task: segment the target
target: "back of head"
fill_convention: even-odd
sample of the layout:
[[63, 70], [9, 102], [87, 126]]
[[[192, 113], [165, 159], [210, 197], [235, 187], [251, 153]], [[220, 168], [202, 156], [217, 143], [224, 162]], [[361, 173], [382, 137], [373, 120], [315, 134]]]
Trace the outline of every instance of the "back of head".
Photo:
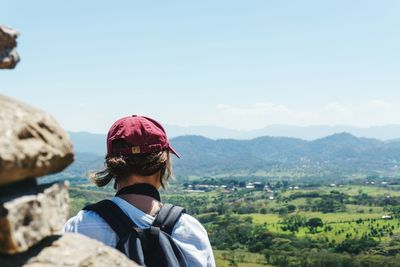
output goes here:
[[105, 169], [91, 175], [92, 181], [98, 186], [104, 186], [114, 179], [114, 187], [121, 180], [133, 175], [145, 176], [149, 176], [160, 173], [160, 183], [163, 188], [166, 186], [168, 178], [172, 176], [172, 169], [170, 157], [170, 152], [179, 157], [175, 151], [170, 145], [164, 129], [158, 122], [147, 117], [133, 115], [128, 117], [121, 118], [112, 125], [107, 136], [107, 154], [105, 160]]

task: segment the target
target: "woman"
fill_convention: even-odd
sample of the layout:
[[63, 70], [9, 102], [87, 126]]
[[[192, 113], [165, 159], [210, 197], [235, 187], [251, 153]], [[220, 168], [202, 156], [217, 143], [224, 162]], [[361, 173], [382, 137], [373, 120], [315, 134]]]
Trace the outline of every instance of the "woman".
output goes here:
[[[117, 195], [111, 199], [113, 203], [117, 204], [140, 229], [149, 228], [162, 205], [158, 191], [160, 187], [165, 187], [172, 172], [172, 168], [170, 160], [170, 153], [180, 157], [170, 145], [163, 127], [156, 120], [146, 117], [134, 115], [122, 118], [114, 123], [107, 134], [107, 153], [105, 161], [105, 170], [95, 173], [92, 178], [96, 185], [102, 187], [114, 181], [114, 187], [117, 191]], [[215, 266], [212, 249], [208, 239], [207, 233], [203, 227], [196, 219], [189, 215], [183, 214], [176, 223], [171, 234], [172, 238], [182, 251], [189, 266]], [[95, 212], [88, 210], [82, 210], [75, 216], [68, 220], [64, 227], [64, 232], [77, 232], [98, 240], [112, 247], [116, 247], [118, 240], [117, 235], [103, 219]]]

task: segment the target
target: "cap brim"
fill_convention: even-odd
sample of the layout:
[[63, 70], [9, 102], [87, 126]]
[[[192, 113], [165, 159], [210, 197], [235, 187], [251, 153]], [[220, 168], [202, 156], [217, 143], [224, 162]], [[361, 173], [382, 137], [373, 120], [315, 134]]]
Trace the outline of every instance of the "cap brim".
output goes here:
[[180, 156], [170, 145], [169, 148], [170, 152], [174, 154], [176, 157], [180, 158]]

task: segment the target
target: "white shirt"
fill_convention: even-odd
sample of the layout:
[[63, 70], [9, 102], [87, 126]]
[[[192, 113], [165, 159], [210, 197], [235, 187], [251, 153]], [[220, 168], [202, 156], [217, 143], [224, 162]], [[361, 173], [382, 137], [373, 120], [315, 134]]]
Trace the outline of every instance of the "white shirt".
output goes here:
[[[215, 262], [212, 250], [207, 233], [203, 226], [194, 218], [187, 214], [183, 214], [176, 224], [173, 230], [172, 237], [182, 250], [186, 258], [189, 267], [201, 266], [214, 267]], [[77, 215], [69, 219], [64, 226], [64, 232], [72, 232], [79, 233], [100, 241], [107, 245], [115, 248], [118, 240], [116, 233], [110, 227], [98, 214], [92, 211], [80, 210]], [[111, 200], [121, 208], [139, 228], [149, 228], [155, 218], [150, 215], [145, 213], [121, 198], [114, 196]]]

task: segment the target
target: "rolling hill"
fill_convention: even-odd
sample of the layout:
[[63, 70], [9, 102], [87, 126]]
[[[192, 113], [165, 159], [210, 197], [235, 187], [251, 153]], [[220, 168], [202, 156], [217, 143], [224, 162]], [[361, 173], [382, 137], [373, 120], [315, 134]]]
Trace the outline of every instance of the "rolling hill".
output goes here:
[[[221, 139], [216, 140], [200, 136], [183, 136], [172, 138], [171, 142], [174, 147], [181, 155], [181, 159], [174, 159], [175, 174], [179, 178], [193, 176], [203, 177], [208, 176], [222, 177], [235, 176], [246, 176], [281, 175], [285, 173], [290, 177], [314, 177], [333, 176], [340, 177], [355, 174], [395, 174], [400, 171], [400, 140], [382, 141], [376, 139], [360, 138], [347, 133], [339, 133], [311, 141], [285, 137], [260, 137], [249, 140]], [[77, 155], [75, 163], [64, 172], [71, 176], [102, 168], [104, 158], [105, 136], [85, 134], [71, 135]]]

